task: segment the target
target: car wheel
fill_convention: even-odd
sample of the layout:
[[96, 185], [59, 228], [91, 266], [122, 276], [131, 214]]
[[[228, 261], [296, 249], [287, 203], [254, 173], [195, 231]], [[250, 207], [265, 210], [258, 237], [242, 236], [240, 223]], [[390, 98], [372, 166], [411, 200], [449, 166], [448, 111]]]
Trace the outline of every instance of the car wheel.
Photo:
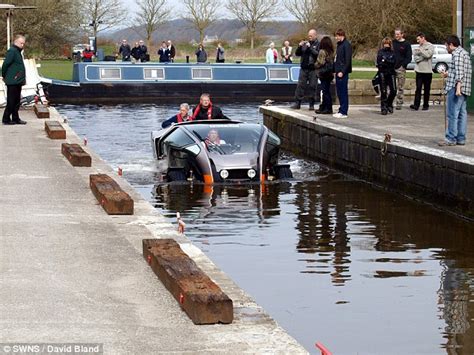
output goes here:
[[276, 168], [276, 177], [279, 179], [284, 179], [293, 178], [293, 176], [291, 170], [288, 166], [281, 166]]
[[444, 72], [448, 70], [448, 65], [446, 63], [440, 62], [435, 65], [434, 72], [439, 73]]
[[180, 169], [176, 169], [174, 170], [169, 170], [167, 174], [167, 179], [169, 182], [176, 181], [186, 181], [187, 178], [185, 173], [184, 170]]

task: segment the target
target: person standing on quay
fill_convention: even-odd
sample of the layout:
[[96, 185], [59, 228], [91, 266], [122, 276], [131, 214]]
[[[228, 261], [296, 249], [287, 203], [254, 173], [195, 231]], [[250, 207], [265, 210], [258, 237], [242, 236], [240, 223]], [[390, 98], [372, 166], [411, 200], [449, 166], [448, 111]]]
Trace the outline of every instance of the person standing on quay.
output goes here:
[[349, 105], [348, 85], [349, 75], [352, 71], [352, 47], [350, 43], [346, 38], [345, 31], [341, 29], [338, 29], [335, 34], [337, 46], [335, 62], [336, 86], [336, 90], [340, 105], [338, 113], [334, 114], [333, 117], [338, 118], [347, 118]]
[[392, 40], [386, 36], [382, 41], [381, 46], [377, 54], [376, 62], [378, 70], [378, 74], [380, 79], [381, 105], [381, 114], [385, 115], [393, 113], [393, 102], [396, 95], [395, 72], [396, 57], [392, 45]]
[[418, 111], [421, 101], [421, 95], [422, 87], [424, 93], [422, 110], [429, 110], [429, 101], [432, 78], [432, 58], [434, 51], [434, 47], [431, 43], [427, 41], [424, 34], [420, 32], [417, 35], [417, 41], [420, 46], [413, 51], [413, 55], [415, 62], [416, 84], [415, 96], [414, 103], [409, 107], [413, 110]]
[[460, 41], [458, 37], [454, 35], [449, 35], [446, 41], [446, 45], [448, 52], [452, 54], [452, 63], [449, 68], [448, 72], [443, 72], [442, 76], [447, 78], [444, 89], [447, 99], [447, 127], [445, 135], [445, 140], [439, 143], [440, 146], [444, 146], [465, 145], [467, 126], [467, 112], [466, 105], [467, 97], [471, 95], [471, 88], [472, 66], [469, 53], [460, 46]]
[[392, 44], [395, 55], [396, 61], [395, 65], [397, 94], [396, 97], [396, 109], [401, 110], [404, 100], [404, 89], [406, 77], [406, 72], [408, 64], [411, 62], [412, 56], [411, 44], [406, 41], [404, 37], [405, 33], [401, 29], [397, 28], [394, 32], [395, 39]]
[[284, 45], [281, 50], [281, 60], [283, 64], [292, 64], [292, 48], [290, 45], [289, 41], [285, 41], [284, 44]]
[[316, 66], [315, 64], [317, 75], [321, 83], [322, 96], [322, 102], [319, 108], [315, 112], [318, 114], [333, 114], [332, 105], [332, 98], [330, 88], [331, 83], [334, 78], [333, 70], [334, 66], [334, 48], [332, 40], [327, 36], [326, 36], [321, 39], [319, 53], [317, 59]]
[[20, 119], [18, 112], [20, 107], [21, 93], [22, 87], [26, 82], [26, 72], [22, 54], [21, 53], [25, 44], [25, 37], [21, 35], [17, 35], [14, 40], [13, 44], [7, 51], [2, 67], [2, 76], [7, 88], [7, 101], [2, 120], [3, 125], [26, 124], [26, 122]]
[[296, 102], [290, 107], [293, 109], [300, 109], [303, 98], [307, 87], [310, 88], [309, 110], [314, 110], [314, 105], [317, 98], [317, 77], [315, 69], [315, 65], [319, 52], [319, 42], [317, 39], [317, 34], [316, 30], [312, 29], [308, 32], [308, 40], [300, 42], [294, 54], [301, 57], [300, 66], [300, 70], [297, 87], [295, 93], [295, 98]]

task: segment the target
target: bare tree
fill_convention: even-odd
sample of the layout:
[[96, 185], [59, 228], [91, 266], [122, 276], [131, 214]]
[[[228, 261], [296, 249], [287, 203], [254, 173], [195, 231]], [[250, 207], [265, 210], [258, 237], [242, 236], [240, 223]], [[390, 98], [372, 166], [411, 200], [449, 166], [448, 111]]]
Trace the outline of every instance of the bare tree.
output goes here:
[[279, 0], [228, 0], [227, 9], [235, 15], [237, 19], [243, 23], [247, 30], [250, 37], [251, 49], [254, 49], [254, 41], [257, 30], [257, 26], [264, 20], [279, 13], [281, 9], [280, 10]]
[[98, 32], [112, 28], [124, 22], [126, 16], [126, 12], [123, 7], [121, 0], [86, 0], [82, 2], [83, 12], [83, 20], [92, 27], [92, 33], [95, 38]]
[[285, 0], [284, 5], [291, 15], [295, 17], [297, 21], [301, 23], [302, 27], [306, 30], [310, 28], [316, 27], [319, 21], [320, 17], [320, 8], [318, 0]]
[[220, 5], [219, 0], [183, 0], [185, 7], [185, 12], [183, 18], [190, 22], [195, 29], [199, 32], [200, 42], [202, 42], [204, 38], [205, 31], [210, 25], [216, 21], [217, 17], [217, 11]]
[[[24, 34], [27, 38], [27, 47], [26, 54], [29, 56], [52, 57], [56, 57], [63, 54], [62, 50], [65, 44], [70, 44], [76, 41], [80, 38], [81, 13], [81, 4], [76, 0], [30, 0], [28, 1], [16, 1], [16, 6], [35, 6], [35, 9], [31, 9], [15, 10], [13, 22], [14, 32]], [[0, 27], [4, 29], [5, 23], [5, 17], [0, 17]], [[2, 37], [7, 37], [4, 31], [0, 36], [2, 45], [7, 41]]]
[[153, 34], [158, 28], [162, 24], [168, 20], [171, 12], [171, 10], [167, 5], [167, 0], [135, 0], [139, 8], [135, 15], [133, 28], [134, 28], [136, 32], [140, 32], [141, 28], [144, 28], [146, 39], [147, 44], [150, 45], [151, 39]]

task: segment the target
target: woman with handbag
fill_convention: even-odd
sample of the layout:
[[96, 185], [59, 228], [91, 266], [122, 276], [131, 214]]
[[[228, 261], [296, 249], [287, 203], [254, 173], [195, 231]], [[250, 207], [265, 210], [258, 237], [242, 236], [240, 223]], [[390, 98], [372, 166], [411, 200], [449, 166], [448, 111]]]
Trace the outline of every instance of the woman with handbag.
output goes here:
[[330, 90], [330, 86], [332, 81], [334, 77], [334, 47], [330, 37], [326, 36], [321, 39], [320, 45], [320, 49], [315, 66], [317, 75], [321, 83], [322, 96], [322, 102], [319, 108], [314, 111], [318, 114], [333, 114], [332, 105], [332, 98]]

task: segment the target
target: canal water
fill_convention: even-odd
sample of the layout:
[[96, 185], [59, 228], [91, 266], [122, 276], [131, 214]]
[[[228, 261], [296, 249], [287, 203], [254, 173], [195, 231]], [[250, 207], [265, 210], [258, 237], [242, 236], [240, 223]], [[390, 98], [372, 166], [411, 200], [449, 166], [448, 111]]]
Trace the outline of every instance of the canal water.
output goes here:
[[[116, 169], [121, 167], [127, 180], [174, 224], [177, 210], [182, 214], [187, 226], [186, 235], [241, 287], [269, 312], [274, 319], [312, 353], [319, 353], [313, 344], [319, 340], [335, 354], [474, 354], [474, 225], [454, 216], [396, 194], [386, 192], [312, 162], [284, 153], [284, 158], [290, 161], [295, 179], [263, 186], [257, 185], [218, 186], [208, 190], [201, 185], [175, 185], [162, 183], [152, 156], [150, 132], [159, 128], [161, 121], [175, 113], [177, 107], [152, 105], [93, 106], [64, 106], [56, 107], [80, 137], [87, 137], [90, 147]], [[256, 105], [224, 106], [224, 112], [230, 117], [251, 122], [262, 122]]]

